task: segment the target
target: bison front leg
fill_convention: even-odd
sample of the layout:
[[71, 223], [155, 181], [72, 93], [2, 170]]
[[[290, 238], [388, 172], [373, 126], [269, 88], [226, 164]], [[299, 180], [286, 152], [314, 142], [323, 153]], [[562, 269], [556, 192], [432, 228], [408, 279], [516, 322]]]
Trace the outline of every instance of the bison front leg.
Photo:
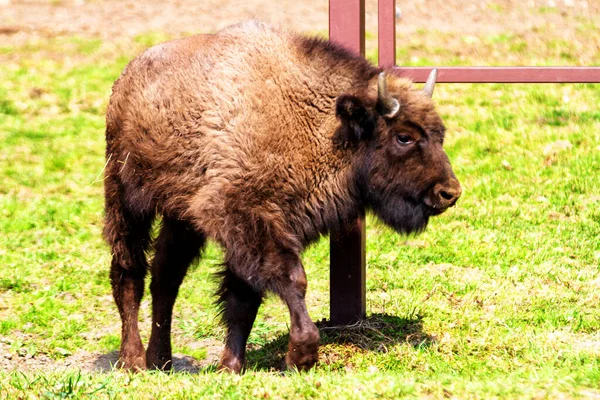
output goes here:
[[228, 268], [223, 273], [223, 279], [219, 292], [219, 301], [222, 305], [223, 309], [222, 314], [224, 322], [227, 328], [226, 345], [219, 366], [219, 370], [229, 372], [240, 373], [244, 367], [245, 361], [246, 343], [256, 316], [258, 310], [262, 301], [262, 292], [258, 291], [237, 275]]
[[151, 265], [152, 280], [150, 287], [152, 298], [152, 331], [146, 355], [147, 367], [153, 369], [170, 370], [172, 366], [171, 327], [173, 308], [179, 289], [189, 266], [198, 255], [205, 242], [205, 238], [203, 234], [197, 232], [187, 223], [165, 217], [162, 224], [162, 228], [155, 244], [156, 252]]
[[287, 367], [301, 370], [308, 370], [318, 361], [319, 333], [317, 328], [311, 319], [308, 313], [305, 302], [305, 297], [307, 286], [307, 282], [304, 269], [298, 257], [294, 256], [287, 260], [285, 274], [278, 279], [274, 289], [287, 305], [290, 313], [291, 324], [290, 329], [290, 337], [288, 345], [288, 352], [285, 359]]

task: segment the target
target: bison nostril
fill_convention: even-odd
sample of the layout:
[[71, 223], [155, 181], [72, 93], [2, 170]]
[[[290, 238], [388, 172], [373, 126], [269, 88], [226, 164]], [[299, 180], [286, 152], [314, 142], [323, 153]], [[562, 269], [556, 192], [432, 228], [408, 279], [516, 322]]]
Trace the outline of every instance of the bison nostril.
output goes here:
[[448, 200], [454, 199], [453, 198], [454, 196], [452, 194], [442, 190], [440, 193], [440, 195], [443, 199]]
[[454, 205], [458, 199], [461, 195], [461, 187], [457, 184], [453, 186], [453, 182], [450, 182], [446, 184], [439, 183], [435, 185], [433, 189], [425, 199], [425, 203], [429, 206], [435, 209], [438, 209], [442, 211]]

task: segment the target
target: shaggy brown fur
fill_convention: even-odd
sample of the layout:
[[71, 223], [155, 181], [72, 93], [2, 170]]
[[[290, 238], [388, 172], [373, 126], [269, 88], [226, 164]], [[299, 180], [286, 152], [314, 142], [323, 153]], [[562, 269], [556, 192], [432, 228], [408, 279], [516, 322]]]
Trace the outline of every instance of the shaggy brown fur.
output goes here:
[[[226, 255], [219, 296], [228, 333], [220, 368], [237, 372], [243, 368], [246, 342], [265, 290], [278, 294], [288, 304], [291, 319], [288, 365], [308, 369], [317, 361], [319, 334], [306, 309], [304, 299], [307, 283], [299, 255], [308, 243], [358, 217], [361, 209], [370, 208], [387, 223], [402, 233], [424, 230], [429, 216], [445, 211], [460, 195], [460, 188], [442, 148], [444, 128], [429, 97], [412, 87], [410, 82], [388, 76], [389, 91], [402, 105], [396, 117], [387, 119], [378, 101], [377, 76], [380, 70], [332, 43], [289, 34], [253, 21], [230, 27], [214, 35], [199, 35], [154, 46], [130, 63], [115, 84], [107, 112], [106, 222], [104, 234], [112, 249], [111, 283], [122, 321], [121, 364], [131, 369], [171, 367], [170, 329], [173, 305], [188, 266], [199, 254], [207, 237], [223, 245]], [[149, 347], [145, 354], [136, 322], [147, 269], [152, 273], [153, 324]], [[151, 242], [150, 227], [157, 214], [163, 220], [150, 267], [145, 256]]]

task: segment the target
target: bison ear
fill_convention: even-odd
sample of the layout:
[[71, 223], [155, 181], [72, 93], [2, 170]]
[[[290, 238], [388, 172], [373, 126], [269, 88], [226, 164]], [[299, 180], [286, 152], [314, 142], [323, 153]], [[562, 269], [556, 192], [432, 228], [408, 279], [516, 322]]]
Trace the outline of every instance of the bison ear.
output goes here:
[[340, 95], [336, 102], [336, 114], [342, 123], [342, 126], [336, 135], [345, 142], [357, 143], [358, 141], [366, 139], [372, 136], [375, 125], [375, 118], [374, 114], [363, 102], [360, 98], [350, 95]]

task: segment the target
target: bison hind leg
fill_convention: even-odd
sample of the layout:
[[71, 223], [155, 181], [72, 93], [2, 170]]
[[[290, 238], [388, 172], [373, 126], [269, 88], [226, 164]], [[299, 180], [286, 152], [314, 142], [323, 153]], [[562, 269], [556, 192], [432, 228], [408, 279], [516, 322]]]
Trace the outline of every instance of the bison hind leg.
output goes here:
[[148, 267], [146, 253], [151, 241], [150, 235], [151, 227], [154, 217], [154, 213], [141, 213], [137, 210], [132, 210], [124, 200], [123, 189], [115, 174], [108, 172], [105, 181], [105, 220], [104, 235], [112, 250], [112, 258], [110, 272], [110, 277], [113, 295], [118, 308], [122, 324], [119, 366], [135, 371], [145, 369], [146, 365], [144, 349], [139, 335], [138, 320], [139, 307], [144, 291], [144, 280]]
[[129, 196], [120, 176], [120, 164], [114, 162], [107, 165], [106, 174], [104, 182], [105, 196], [105, 215], [104, 236], [111, 248], [112, 256], [110, 271], [110, 278], [113, 295], [121, 317], [121, 343], [118, 366], [135, 371], [146, 369], [146, 357], [139, 332], [138, 323], [138, 316], [140, 304], [144, 291], [144, 280], [148, 267], [146, 254], [151, 242], [151, 230], [155, 215], [154, 209], [144, 206], [140, 207], [136, 204], [129, 201]]

